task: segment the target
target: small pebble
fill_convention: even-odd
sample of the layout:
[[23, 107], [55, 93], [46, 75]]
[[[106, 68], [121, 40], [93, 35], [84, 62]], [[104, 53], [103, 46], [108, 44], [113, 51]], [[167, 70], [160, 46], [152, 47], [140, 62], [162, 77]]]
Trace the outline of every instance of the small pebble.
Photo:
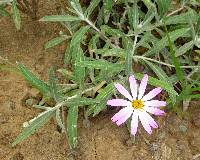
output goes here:
[[180, 126], [179, 124], [179, 128], [180, 132], [185, 133], [187, 132], [187, 127], [186, 126], [181, 124]]

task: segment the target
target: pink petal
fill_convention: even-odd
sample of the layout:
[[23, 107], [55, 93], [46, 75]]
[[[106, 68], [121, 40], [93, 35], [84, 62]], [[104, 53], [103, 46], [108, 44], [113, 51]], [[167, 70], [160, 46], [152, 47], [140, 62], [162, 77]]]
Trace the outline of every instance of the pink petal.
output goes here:
[[145, 111], [146, 111], [152, 114], [157, 115], [159, 116], [164, 115], [165, 112], [157, 108], [153, 107], [148, 107], [146, 106], [144, 107]]
[[150, 124], [148, 123], [148, 119], [144, 116], [143, 112], [140, 112], [139, 117], [140, 120], [142, 125], [146, 131], [150, 134], [152, 133], [152, 130]]
[[151, 127], [156, 128], [158, 128], [158, 125], [154, 120], [147, 112], [143, 112], [143, 115]]
[[119, 119], [116, 123], [118, 126], [122, 124], [126, 121], [127, 121], [127, 120], [132, 114], [132, 112], [128, 112], [128, 113]]
[[158, 107], [162, 106], [166, 106], [166, 102], [165, 101], [151, 100], [152, 101], [148, 101], [144, 102], [144, 105], [147, 106]]
[[138, 99], [141, 99], [143, 96], [146, 89], [147, 84], [148, 80], [148, 76], [146, 73], [141, 81], [139, 89], [139, 92]]
[[111, 118], [112, 121], [117, 123], [119, 125], [126, 121], [131, 115], [133, 112], [133, 108], [131, 107], [126, 107], [122, 109]]
[[131, 104], [131, 102], [123, 99], [112, 99], [107, 101], [107, 105], [114, 106], [130, 106]]
[[137, 111], [134, 111], [133, 116], [132, 114], [131, 127], [131, 133], [132, 135], [136, 135], [138, 126], [138, 115]]
[[128, 99], [131, 101], [133, 100], [130, 94], [129, 93], [121, 84], [117, 83], [115, 84], [114, 84], [117, 90]]
[[153, 98], [157, 95], [163, 90], [159, 87], [160, 88], [156, 88], [151, 91], [142, 98], [143, 101], [145, 101], [149, 100]]
[[134, 101], [137, 97], [137, 86], [138, 88], [137, 83], [135, 78], [133, 75], [129, 77], [129, 81], [130, 85], [131, 93], [133, 97], [133, 99]]

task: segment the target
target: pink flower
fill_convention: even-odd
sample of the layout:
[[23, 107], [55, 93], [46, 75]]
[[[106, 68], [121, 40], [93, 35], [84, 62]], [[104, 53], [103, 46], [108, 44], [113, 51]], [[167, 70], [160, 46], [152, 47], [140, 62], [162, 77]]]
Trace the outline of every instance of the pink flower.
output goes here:
[[166, 113], [158, 108], [162, 106], [167, 106], [165, 101], [154, 100], [150, 100], [153, 98], [161, 92], [163, 90], [160, 88], [156, 88], [150, 91], [148, 94], [144, 95], [146, 88], [148, 79], [148, 75], [146, 73], [141, 81], [140, 85], [139, 87], [136, 81], [136, 80], [133, 75], [129, 77], [129, 81], [130, 85], [131, 95], [129, 93], [121, 84], [117, 83], [115, 85], [116, 89], [129, 100], [119, 99], [112, 99], [107, 101], [107, 104], [111, 106], [121, 106], [125, 107], [123, 108], [110, 119], [118, 125], [118, 126], [122, 124], [130, 117], [131, 117], [131, 134], [134, 135], [136, 134], [138, 126], [138, 117], [141, 122], [142, 125], [146, 131], [150, 134], [152, 133], [152, 128], [158, 128], [158, 125], [154, 120], [149, 114], [150, 113], [156, 115], [164, 115], [162, 114]]

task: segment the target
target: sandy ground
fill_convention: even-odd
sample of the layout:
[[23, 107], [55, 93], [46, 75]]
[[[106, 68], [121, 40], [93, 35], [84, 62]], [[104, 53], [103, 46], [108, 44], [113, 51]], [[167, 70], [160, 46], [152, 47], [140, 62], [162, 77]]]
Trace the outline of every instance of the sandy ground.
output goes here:
[[[23, 129], [22, 124], [37, 115], [40, 111], [36, 109], [22, 105], [23, 98], [28, 94], [35, 96], [37, 92], [26, 83], [21, 75], [12, 70], [0, 70], [0, 160], [69, 160], [73, 159], [84, 160], [170, 160], [200, 160], [200, 113], [200, 102], [192, 102], [187, 116], [180, 118], [174, 114], [168, 114], [163, 118], [156, 118], [160, 125], [160, 129], [154, 131], [152, 136], [147, 135], [140, 125], [140, 133], [136, 138], [135, 142], [129, 138], [129, 134], [125, 126], [118, 127], [109, 120], [115, 111], [109, 110], [90, 120], [90, 128], [85, 128], [83, 124], [83, 119], [82, 112], [80, 112], [79, 126], [78, 130], [79, 136], [79, 144], [74, 156], [71, 156], [66, 140], [65, 135], [60, 133], [57, 128], [53, 119], [35, 134], [13, 148], [9, 145]], [[65, 48], [65, 44], [48, 50], [44, 50], [43, 44], [57, 35], [62, 28], [57, 24], [36, 22], [31, 21], [27, 16], [23, 15], [23, 27], [21, 31], [17, 32], [11, 20], [7, 18], [0, 18], [0, 56], [8, 59], [13, 65], [17, 61], [21, 62], [42, 79], [46, 80], [48, 68], [53, 65], [58, 67], [63, 65], [63, 59]], [[51, 14], [56, 12], [54, 4], [49, 2], [47, 6], [41, 2], [39, 12], [40, 17], [47, 14]], [[0, 60], [0, 65], [4, 66], [4, 62]]]

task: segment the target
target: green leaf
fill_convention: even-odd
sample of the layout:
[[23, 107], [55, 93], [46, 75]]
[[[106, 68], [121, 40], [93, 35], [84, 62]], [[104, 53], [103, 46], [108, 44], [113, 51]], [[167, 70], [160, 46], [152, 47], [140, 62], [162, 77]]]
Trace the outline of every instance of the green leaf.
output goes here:
[[84, 26], [82, 27], [74, 34], [72, 39], [71, 42], [70, 46], [76, 47], [78, 45], [83, 41], [84, 34], [86, 34], [86, 33], [90, 27], [91, 26]]
[[99, 103], [99, 101], [95, 99], [82, 97], [76, 97], [74, 98], [68, 99], [63, 102], [64, 105], [72, 107], [75, 106], [84, 106], [93, 104], [98, 103]]
[[112, 10], [113, 0], [103, 0], [104, 15], [104, 20], [105, 24], [107, 24], [110, 17], [110, 14]]
[[70, 64], [70, 61], [72, 57], [70, 50], [71, 52], [70, 48], [70, 44], [71, 44], [69, 41], [65, 51], [64, 60], [64, 64]]
[[182, 13], [178, 15], [170, 16], [166, 17], [165, 23], [166, 25], [181, 24], [188, 24], [190, 19], [191, 20], [193, 21], [191, 22], [196, 22], [197, 20], [195, 13], [191, 10], [185, 13]]
[[0, 15], [3, 16], [10, 16], [9, 12], [7, 12], [3, 5], [0, 5]]
[[106, 108], [106, 105], [107, 101], [112, 95], [115, 89], [113, 83], [108, 84], [100, 93], [99, 93], [95, 99], [95, 100], [101, 102], [98, 104], [96, 104], [92, 106], [88, 107], [88, 108], [86, 112], [86, 113], [88, 116], [92, 114], [93, 114], [93, 116], [97, 115], [99, 112]]
[[98, 5], [99, 4], [101, 0], [92, 0], [90, 3], [89, 7], [86, 9], [85, 13], [84, 13], [86, 17], [89, 17]]
[[85, 67], [83, 67], [75, 64], [79, 63], [84, 62], [84, 55], [82, 50], [80, 46], [79, 48], [77, 45], [76, 56], [74, 68], [74, 75], [76, 83], [79, 85], [80, 90], [83, 90], [84, 86], [85, 74], [86, 74]]
[[68, 44], [69, 48], [68, 46], [65, 52], [65, 56], [64, 60], [65, 64], [71, 63], [70, 62], [71, 58], [72, 60], [73, 65], [75, 62], [76, 57], [77, 59], [77, 53], [79, 49], [80, 51], [80, 46], [81, 42], [83, 42], [84, 37], [84, 33], [85, 35], [90, 27], [88, 26], [84, 26], [82, 27], [77, 31], [76, 31], [72, 37], [70, 44]]
[[118, 48], [113, 48], [111, 49], [107, 48], [103, 48], [101, 49], [94, 49], [94, 51], [96, 54], [100, 54], [102, 57], [106, 57], [110, 56], [115, 57], [124, 57], [124, 51], [125, 53], [124, 49]]
[[82, 66], [80, 67], [85, 67], [98, 69], [107, 70], [122, 70], [123, 66], [123, 65], [118, 63], [114, 63], [114, 64], [104, 60], [96, 60], [92, 61], [83, 61], [76, 64], [77, 65]]
[[128, 9], [128, 16], [129, 22], [131, 29], [136, 31], [138, 27], [139, 21], [139, 15], [137, 3], [134, 3], [133, 7]]
[[59, 36], [61, 37], [57, 37], [52, 39], [46, 43], [45, 42], [44, 48], [47, 49], [55, 46], [61, 43], [70, 37], [66, 36]]
[[62, 22], [77, 21], [81, 19], [78, 17], [73, 16], [69, 15], [52, 15], [50, 16], [44, 16], [44, 17], [40, 19], [40, 21], [55, 22]]
[[125, 37], [121, 40], [123, 40], [123, 46], [125, 49], [125, 67], [126, 75], [129, 76], [132, 72], [132, 63], [133, 51], [133, 47], [132, 47], [133, 45], [128, 38]]
[[56, 111], [56, 121], [58, 125], [62, 130], [63, 131], [65, 131], [66, 130], [64, 125], [62, 121], [60, 108], [59, 107]]
[[155, 4], [150, 0], [142, 0], [144, 4], [145, 4], [148, 9], [149, 9], [155, 6]]
[[77, 128], [78, 112], [78, 106], [71, 106], [68, 111], [67, 120], [67, 127], [68, 141], [70, 148], [71, 149], [72, 149], [76, 148], [77, 144]]
[[144, 27], [150, 24], [150, 23], [154, 17], [155, 15], [155, 8], [154, 7], [150, 7], [148, 10], [148, 11], [144, 18], [142, 23], [142, 27]]
[[199, 37], [200, 33], [200, 14], [198, 17], [196, 28], [196, 33]]
[[101, 31], [111, 36], [113, 36], [119, 38], [124, 36], [124, 33], [122, 31], [118, 29], [114, 29], [106, 25], [103, 25], [99, 28], [101, 28]]
[[186, 43], [176, 50], [176, 56], [175, 54], [176, 57], [180, 56], [184, 54], [188, 51], [193, 47], [194, 43], [195, 42], [191, 41]]
[[88, 26], [84, 26], [82, 27], [73, 35], [70, 45], [69, 52], [72, 56], [72, 61], [75, 62], [76, 57], [77, 59], [77, 53], [79, 49], [80, 51], [80, 45], [82, 41], [83, 43], [84, 36], [87, 32], [90, 27]]
[[139, 42], [137, 43], [136, 48], [140, 46], [150, 49], [151, 49], [151, 45], [150, 47], [149, 43], [154, 43], [159, 40], [155, 37], [155, 36], [150, 33], [152, 32], [145, 32], [143, 36], [141, 38]]
[[188, 98], [193, 99], [200, 99], [200, 94], [196, 94], [192, 95], [189, 95]]
[[56, 110], [48, 110], [46, 111], [41, 113], [36, 117], [30, 121], [29, 120], [29, 124], [23, 131], [14, 141], [12, 144], [12, 146], [14, 146], [28, 137], [32, 134], [34, 133], [41, 127], [52, 117], [55, 112], [54, 111]]
[[[166, 74], [162, 69], [162, 68], [157, 66], [150, 62], [145, 60], [145, 61], [154, 72], [160, 80], [165, 81], [168, 85], [168, 87], [171, 87], [171, 90], [175, 90], [174, 89], [173, 85], [169, 79], [169, 78]], [[175, 95], [173, 91], [172, 93], [169, 93], [170, 98], [173, 104], [175, 104], [176, 100], [176, 93]]]
[[[168, 94], [178, 95], [178, 93], [173, 89], [172, 88], [167, 82], [166, 84], [166, 81], [159, 80], [150, 76], [149, 75], [149, 79], [148, 83], [153, 86], [158, 87], [160, 87], [168, 92]], [[143, 78], [143, 74], [139, 73], [135, 73], [134, 76], [135, 74], [136, 79], [141, 80]]]
[[12, 5], [12, 10], [13, 14], [12, 17], [13, 15], [13, 20], [18, 31], [19, 29], [20, 31], [21, 25], [21, 20], [19, 11], [16, 4], [17, 3], [16, 0], [13, 0]]
[[45, 95], [48, 95], [50, 91], [49, 86], [44, 82], [37, 78], [37, 76], [35, 75], [26, 68], [23, 64], [19, 63], [17, 63], [18, 67], [19, 70], [24, 77], [31, 85], [39, 90], [39, 91]]
[[[168, 46], [169, 42], [168, 44], [168, 40], [167, 36], [165, 36], [155, 44], [154, 47], [153, 47], [144, 54], [146, 56], [148, 56], [153, 55], [160, 52], [164, 47]], [[181, 37], [183, 37], [189, 32], [190, 28], [180, 28], [182, 29], [178, 29], [168, 33], [171, 40], [173, 42], [177, 39]]]
[[76, 13], [79, 17], [81, 19], [85, 19], [81, 6], [79, 2], [79, 0], [71, 0], [70, 4], [71, 2], [71, 5], [76, 12]]
[[53, 67], [52, 66], [49, 70], [49, 85], [51, 97], [55, 98], [54, 99], [57, 103], [62, 101], [64, 99], [60, 92], [59, 91], [57, 84], [56, 86], [56, 81], [57, 81]]
[[170, 57], [172, 61], [173, 65], [174, 64], [177, 76], [180, 81], [181, 85], [183, 89], [186, 87], [186, 81], [183, 79], [185, 79], [184, 76], [184, 71], [181, 69], [179, 61], [175, 54], [175, 52], [173, 48], [173, 43], [167, 30], [167, 28], [165, 24], [165, 28], [168, 41], [170, 49]]
[[99, 40], [99, 36], [101, 36], [99, 34], [95, 34], [91, 39], [88, 46], [89, 52], [95, 52], [92, 50], [97, 49], [97, 44]]
[[168, 10], [171, 4], [171, 0], [157, 0], [158, 7], [159, 11], [160, 18], [162, 19], [165, 14]]

